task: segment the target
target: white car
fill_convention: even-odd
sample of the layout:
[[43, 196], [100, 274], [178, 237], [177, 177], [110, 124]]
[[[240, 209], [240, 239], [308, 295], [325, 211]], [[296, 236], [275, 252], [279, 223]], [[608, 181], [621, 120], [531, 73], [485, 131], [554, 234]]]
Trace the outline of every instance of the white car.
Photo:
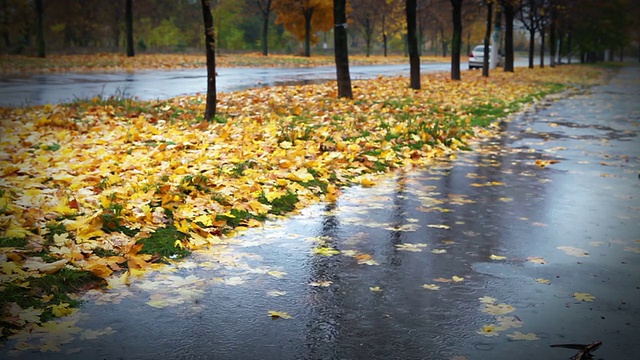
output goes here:
[[[476, 68], [480, 69], [483, 67], [484, 55], [484, 45], [477, 45], [469, 55], [469, 59], [468, 63], [469, 65], [469, 69], [472, 69]], [[499, 50], [499, 54], [497, 66], [504, 66], [504, 57]], [[489, 51], [491, 51], [491, 46], [489, 46]]]

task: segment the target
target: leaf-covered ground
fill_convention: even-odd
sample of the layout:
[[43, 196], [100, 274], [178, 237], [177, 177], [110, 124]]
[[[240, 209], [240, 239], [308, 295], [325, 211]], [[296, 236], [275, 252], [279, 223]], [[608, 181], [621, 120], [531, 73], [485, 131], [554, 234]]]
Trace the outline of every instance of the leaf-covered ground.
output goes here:
[[[0, 55], [0, 74], [16, 75], [38, 73], [73, 72], [102, 71], [133, 71], [145, 69], [176, 69], [199, 68], [205, 67], [206, 61], [204, 54], [148, 54], [144, 53], [131, 57], [116, 53], [104, 53], [100, 54], [50, 55], [43, 59], [35, 57], [11, 55]], [[333, 56], [323, 55], [316, 55], [312, 57], [272, 54], [266, 57], [258, 53], [249, 53], [247, 54], [221, 54], [216, 57], [217, 67], [290, 67], [331, 66], [336, 64]], [[373, 56], [351, 55], [349, 59], [351, 65], [396, 64], [402, 64], [407, 63], [407, 58], [402, 56]], [[420, 61], [448, 61], [448, 58], [424, 56]]]
[[422, 91], [409, 90], [406, 78], [398, 77], [354, 82], [354, 100], [337, 99], [335, 84], [264, 88], [219, 95], [219, 115], [213, 123], [203, 122], [204, 99], [199, 96], [186, 96], [163, 101], [141, 102], [116, 98], [96, 98], [88, 102], [1, 110], [0, 173], [0, 299], [2, 336], [43, 326], [52, 318], [69, 314], [78, 293], [89, 285], [135, 273], [187, 255], [191, 250], [222, 245], [226, 239], [244, 228], [260, 226], [265, 219], [286, 214], [321, 200], [331, 201], [340, 195], [340, 187], [358, 184], [369, 186], [376, 182], [376, 174], [401, 167], [428, 166], [436, 157], [453, 156], [475, 137], [491, 134], [494, 121], [549, 93], [571, 86], [585, 86], [599, 81], [604, 72], [587, 66], [563, 66], [552, 69], [519, 70], [514, 74], [496, 72], [487, 80], [477, 72], [464, 72], [464, 82], [451, 81], [447, 72], [422, 76]]

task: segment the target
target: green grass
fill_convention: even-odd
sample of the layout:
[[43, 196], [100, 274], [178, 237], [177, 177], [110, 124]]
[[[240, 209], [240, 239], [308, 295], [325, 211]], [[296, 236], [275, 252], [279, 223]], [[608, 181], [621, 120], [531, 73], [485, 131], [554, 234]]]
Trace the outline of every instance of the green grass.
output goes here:
[[146, 254], [157, 255], [163, 260], [180, 258], [184, 258], [190, 254], [190, 251], [186, 249], [176, 245], [176, 241], [183, 242], [188, 236], [180, 231], [172, 224], [162, 228], [158, 229], [150, 235], [152, 236], [137, 241], [138, 244], [144, 244], [140, 252], [141, 253]]

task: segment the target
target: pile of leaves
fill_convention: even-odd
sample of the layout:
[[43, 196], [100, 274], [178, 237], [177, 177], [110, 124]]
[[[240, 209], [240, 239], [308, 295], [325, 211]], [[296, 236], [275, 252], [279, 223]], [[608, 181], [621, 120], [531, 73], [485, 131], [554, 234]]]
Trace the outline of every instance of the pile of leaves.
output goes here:
[[519, 70], [516, 74], [496, 73], [488, 80], [475, 72], [465, 72], [465, 81], [450, 81], [448, 73], [435, 73], [422, 76], [423, 90], [411, 90], [405, 77], [354, 81], [354, 100], [337, 99], [335, 84], [264, 88], [219, 95], [218, 115], [213, 122], [203, 121], [204, 97], [185, 96], [163, 101], [141, 102], [120, 98], [100, 98], [68, 104], [1, 109], [0, 172], [0, 324], [3, 337], [23, 328], [35, 328], [52, 317], [63, 316], [77, 303], [74, 294], [115, 275], [138, 271], [188, 255], [191, 250], [217, 246], [242, 228], [260, 226], [265, 219], [285, 215], [318, 201], [335, 201], [342, 187], [351, 185], [374, 186], [377, 174], [404, 167], [425, 166], [440, 156], [455, 156], [456, 151], [468, 148], [470, 139], [497, 131], [496, 121], [547, 94], [572, 86], [585, 86], [600, 80], [601, 72], [593, 67], [564, 66], [553, 69]]
[[[206, 59], [204, 52], [200, 54], [139, 54], [134, 57], [128, 57], [124, 54], [114, 53], [63, 55], [50, 55], [43, 59], [34, 57], [15, 55], [0, 55], [0, 74], [22, 74], [68, 72], [107, 71], [131, 71], [143, 69], [158, 69], [162, 70], [179, 69], [202, 68], [206, 66]], [[323, 55], [308, 57], [275, 54], [264, 56], [258, 53], [249, 53], [247, 54], [223, 54], [216, 57], [216, 66], [221, 68], [238, 67], [292, 67], [335, 66], [335, 60], [333, 56]], [[393, 64], [403, 64], [407, 62], [406, 57], [398, 56], [373, 56], [369, 57], [352, 55], [349, 62], [353, 65]], [[432, 58], [424, 57], [421, 61], [443, 61], [443, 58]]]

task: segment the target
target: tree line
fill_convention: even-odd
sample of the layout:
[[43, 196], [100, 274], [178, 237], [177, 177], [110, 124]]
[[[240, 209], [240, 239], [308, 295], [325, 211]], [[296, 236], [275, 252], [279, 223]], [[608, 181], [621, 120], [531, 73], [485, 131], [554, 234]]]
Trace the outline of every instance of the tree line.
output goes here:
[[[637, 52], [640, 39], [638, 2], [631, 0], [416, 0], [416, 32], [419, 54], [430, 52], [444, 56], [457, 49], [456, 41], [467, 46], [463, 53], [484, 40], [487, 8], [492, 5], [493, 21], [502, 20], [502, 31], [509, 25], [501, 18], [513, 19], [515, 48], [529, 50], [530, 58], [534, 48], [544, 46], [585, 61], [592, 61], [616, 54]], [[0, 0], [0, 53], [42, 55], [47, 52], [88, 52], [103, 51], [132, 53], [136, 51], [172, 52], [203, 51], [203, 37], [200, 4], [194, 0]], [[218, 51], [260, 51], [266, 55], [273, 52], [310, 56], [312, 51], [324, 51], [325, 47], [333, 48], [333, 0], [217, 0], [211, 2]], [[348, 42], [351, 49], [369, 55], [376, 52], [385, 56], [391, 52], [409, 55], [409, 41], [404, 0], [349, 0], [346, 5]], [[131, 9], [129, 24], [126, 9]], [[521, 38], [521, 29], [529, 38]]]

